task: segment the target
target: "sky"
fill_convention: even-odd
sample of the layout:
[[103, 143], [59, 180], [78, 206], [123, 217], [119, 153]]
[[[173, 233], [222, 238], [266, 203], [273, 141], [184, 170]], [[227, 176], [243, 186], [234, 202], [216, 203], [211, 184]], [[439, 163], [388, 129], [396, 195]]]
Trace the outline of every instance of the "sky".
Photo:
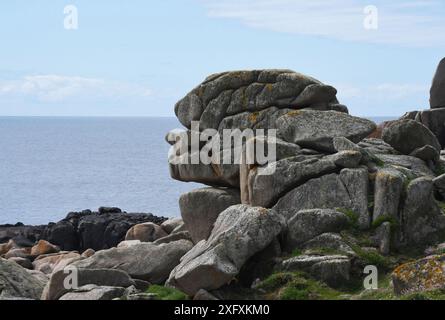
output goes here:
[[[16, 0], [0, 1], [0, 116], [174, 116], [174, 104], [210, 74], [230, 70], [281, 68], [291, 69], [314, 77], [337, 88], [339, 101], [348, 106], [351, 114], [362, 116], [401, 116], [405, 111], [427, 109], [431, 81], [438, 63], [445, 55], [445, 1], [425, 0], [366, 0], [169, 0], [157, 1], [135, 0]], [[71, 29], [75, 24], [74, 16], [77, 16], [77, 28]]]

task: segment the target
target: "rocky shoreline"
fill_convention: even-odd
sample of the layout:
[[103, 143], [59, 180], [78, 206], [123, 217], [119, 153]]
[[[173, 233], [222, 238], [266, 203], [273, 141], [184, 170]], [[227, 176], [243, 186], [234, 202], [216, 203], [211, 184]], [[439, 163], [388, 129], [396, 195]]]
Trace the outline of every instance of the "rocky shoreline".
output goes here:
[[[126, 214], [115, 208], [103, 208], [96, 212], [72, 213], [59, 223], [41, 227], [7, 226], [0, 228], [0, 298], [53, 300], [254, 299], [445, 299], [445, 160], [442, 149], [445, 145], [445, 114], [443, 73], [444, 59], [438, 69], [431, 92], [431, 110], [408, 112], [398, 120], [377, 125], [371, 121], [349, 115], [348, 109], [336, 99], [336, 89], [313, 78], [288, 70], [261, 70], [228, 72], [210, 76], [176, 104], [175, 113], [187, 130], [170, 132], [167, 136], [170, 144], [209, 129], [216, 133], [235, 129], [276, 130], [277, 136], [257, 135], [248, 140], [264, 145], [268, 151], [276, 148], [276, 158], [266, 163], [245, 161], [246, 147], [242, 147], [242, 161], [238, 164], [217, 163], [169, 162], [171, 177], [179, 181], [203, 183], [206, 187], [186, 193], [179, 200], [182, 218], [168, 220], [144, 214]], [[204, 143], [198, 149], [176, 149], [168, 156], [188, 160], [207, 150]], [[75, 287], [66, 288], [67, 270], [75, 272], [77, 283]], [[199, 132], [194, 132], [193, 121], [199, 121]], [[369, 280], [366, 276], [371, 274], [378, 278]]]

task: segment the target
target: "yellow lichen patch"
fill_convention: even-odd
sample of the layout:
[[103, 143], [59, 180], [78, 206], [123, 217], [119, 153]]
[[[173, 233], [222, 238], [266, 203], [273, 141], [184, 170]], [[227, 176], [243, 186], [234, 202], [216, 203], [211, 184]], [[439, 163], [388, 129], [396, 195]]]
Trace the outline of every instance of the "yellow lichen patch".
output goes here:
[[253, 112], [255, 113], [251, 113], [248, 118], [250, 122], [254, 123], [258, 121], [259, 113], [260, 112]]
[[265, 88], [266, 88], [267, 91], [271, 92], [273, 89], [273, 85], [271, 84], [266, 84]]
[[396, 268], [393, 272], [393, 279], [397, 282], [400, 287], [404, 288], [404, 293], [408, 293], [433, 290], [445, 287], [445, 255], [436, 255], [438, 256], [433, 256], [417, 261], [404, 264]]
[[300, 115], [301, 113], [301, 111], [297, 110], [293, 110], [295, 111], [291, 111], [287, 113], [287, 116], [291, 117], [295, 117]]

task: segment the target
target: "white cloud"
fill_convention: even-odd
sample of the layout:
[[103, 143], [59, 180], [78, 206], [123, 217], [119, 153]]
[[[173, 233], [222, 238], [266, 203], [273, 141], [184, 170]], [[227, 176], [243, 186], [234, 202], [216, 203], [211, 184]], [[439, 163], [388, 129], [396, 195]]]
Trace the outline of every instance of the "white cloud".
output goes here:
[[[445, 42], [445, 3], [441, 1], [419, 1], [401, 0], [391, 1], [375, 0], [371, 2], [358, 0], [218, 0], [201, 0], [207, 8], [209, 17], [237, 19], [249, 27], [294, 34], [320, 36], [349, 41], [360, 41], [373, 43], [396, 44], [411, 46], [443, 46]], [[371, 3], [378, 8], [379, 18], [379, 26], [377, 30], [366, 30], [363, 25], [365, 17], [364, 8]]]
[[0, 80], [0, 96], [19, 96], [35, 98], [40, 101], [47, 102], [59, 102], [74, 98], [88, 99], [93, 98], [102, 98], [147, 97], [151, 95], [151, 91], [144, 86], [133, 84], [108, 81], [101, 79], [72, 76], [50, 75], [34, 75], [26, 76], [17, 80]]

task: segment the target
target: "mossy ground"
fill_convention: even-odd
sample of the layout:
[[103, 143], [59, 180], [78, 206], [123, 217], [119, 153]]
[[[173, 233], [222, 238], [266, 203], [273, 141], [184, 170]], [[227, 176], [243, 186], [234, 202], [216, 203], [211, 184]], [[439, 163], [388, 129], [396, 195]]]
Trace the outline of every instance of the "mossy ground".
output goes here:
[[152, 285], [147, 289], [147, 293], [151, 293], [156, 295], [158, 300], [188, 300], [188, 296], [184, 293], [180, 291], [175, 289], [157, 285]]

